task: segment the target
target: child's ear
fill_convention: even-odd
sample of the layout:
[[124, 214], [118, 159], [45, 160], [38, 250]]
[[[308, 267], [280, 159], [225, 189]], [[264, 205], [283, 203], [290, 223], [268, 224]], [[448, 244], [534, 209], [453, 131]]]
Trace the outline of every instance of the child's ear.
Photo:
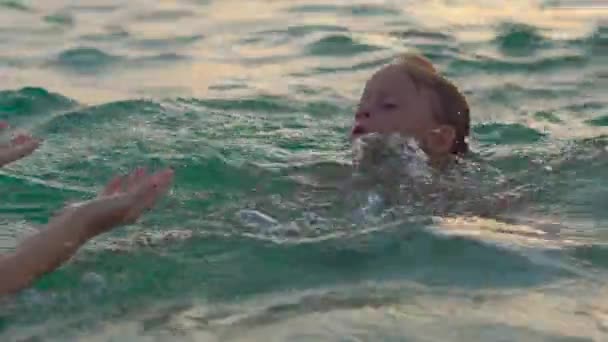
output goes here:
[[451, 153], [455, 139], [456, 133], [453, 127], [448, 125], [440, 125], [440, 126], [430, 131], [429, 132], [426, 137], [426, 145], [428, 150], [431, 154], [438, 155], [443, 155]]

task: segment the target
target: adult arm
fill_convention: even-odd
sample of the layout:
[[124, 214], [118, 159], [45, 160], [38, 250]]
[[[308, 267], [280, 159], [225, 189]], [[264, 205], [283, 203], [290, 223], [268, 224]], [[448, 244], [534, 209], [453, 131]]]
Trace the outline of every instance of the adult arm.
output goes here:
[[133, 223], [147, 210], [151, 209], [157, 200], [165, 194], [169, 188], [173, 177], [173, 171], [168, 169], [149, 175], [141, 168], [126, 177], [117, 177], [111, 181], [97, 198], [92, 200], [67, 207], [61, 213], [50, 220], [46, 228], [29, 237], [19, 244], [14, 252], [0, 257], [0, 297], [24, 289], [41, 276], [56, 269], [72, 257], [81, 246], [94, 237], [118, 226]]

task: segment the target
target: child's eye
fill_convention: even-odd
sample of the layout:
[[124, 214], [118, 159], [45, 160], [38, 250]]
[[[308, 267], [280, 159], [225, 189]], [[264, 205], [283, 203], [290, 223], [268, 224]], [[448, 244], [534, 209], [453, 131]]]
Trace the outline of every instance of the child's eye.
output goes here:
[[391, 110], [396, 108], [397, 106], [396, 104], [392, 103], [384, 103], [382, 106], [384, 109]]

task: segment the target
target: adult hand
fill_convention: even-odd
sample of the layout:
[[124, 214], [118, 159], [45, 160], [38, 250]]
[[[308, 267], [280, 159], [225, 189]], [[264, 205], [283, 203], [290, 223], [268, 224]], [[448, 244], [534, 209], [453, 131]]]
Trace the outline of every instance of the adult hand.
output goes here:
[[155, 203], [169, 188], [173, 178], [173, 171], [168, 169], [149, 175], [141, 167], [126, 177], [117, 177], [110, 181], [96, 199], [69, 206], [59, 215], [50, 220], [46, 228], [29, 237], [18, 246], [15, 252], [5, 255], [0, 255], [0, 297], [15, 292], [28, 286], [35, 280], [44, 274], [54, 270], [72, 257], [84, 243], [95, 236], [118, 226], [135, 222], [145, 211], [152, 208]]
[[167, 192], [172, 182], [174, 172], [169, 168], [149, 175], [144, 168], [139, 168], [125, 176], [118, 176], [111, 180], [94, 200], [69, 205], [57, 219], [64, 217], [81, 222], [92, 229], [95, 235], [118, 226], [136, 222], [144, 212], [151, 209], [157, 201], [161, 197]]
[[[6, 165], [29, 155], [35, 151], [39, 146], [42, 140], [35, 138], [30, 135], [25, 133], [21, 133], [13, 137], [9, 142], [0, 144], [0, 167]], [[9, 124], [3, 121], [0, 121], [0, 130], [5, 130], [9, 128]]]

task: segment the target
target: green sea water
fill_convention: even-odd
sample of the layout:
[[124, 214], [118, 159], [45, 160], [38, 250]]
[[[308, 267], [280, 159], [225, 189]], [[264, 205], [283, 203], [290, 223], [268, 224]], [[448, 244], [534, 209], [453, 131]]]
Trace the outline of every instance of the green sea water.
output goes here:
[[[110, 177], [138, 166], [175, 168], [176, 178], [171, 194], [138, 224], [118, 229], [89, 242], [71, 262], [0, 305], [0, 341], [608, 341], [608, 95], [608, 11], [601, 3], [522, 0], [503, 1], [315, 0], [127, 0], [47, 1], [0, 0], [0, 118], [45, 139], [43, 146], [30, 157], [0, 170], [0, 251], [10, 251], [19, 239], [41, 226], [67, 202], [91, 198]], [[472, 108], [472, 149], [483, 167], [474, 174], [485, 194], [473, 190], [457, 204], [495, 208], [489, 198], [509, 194], [526, 197], [523, 205], [509, 211], [510, 220], [475, 219], [462, 211], [448, 220], [413, 209], [415, 201], [393, 208], [390, 216], [368, 210], [375, 200], [373, 186], [350, 188], [332, 186], [351, 177], [351, 145], [348, 137], [353, 113], [366, 79], [378, 68], [403, 51], [421, 51], [466, 94]], [[488, 193], [502, 178], [512, 180], [500, 193]]]

